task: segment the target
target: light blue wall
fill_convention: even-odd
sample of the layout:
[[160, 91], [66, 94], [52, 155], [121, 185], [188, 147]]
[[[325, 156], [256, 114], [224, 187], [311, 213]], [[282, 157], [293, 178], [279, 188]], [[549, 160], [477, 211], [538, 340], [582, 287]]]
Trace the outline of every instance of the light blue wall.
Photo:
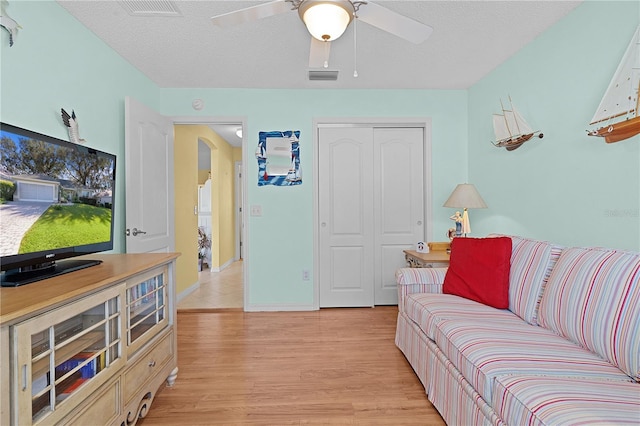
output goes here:
[[[567, 245], [590, 245], [640, 250], [640, 136], [613, 144], [606, 144], [602, 138], [587, 136], [585, 131], [640, 20], [640, 2], [587, 1], [469, 90], [469, 179], [475, 184], [490, 208], [473, 211], [474, 234], [483, 235], [492, 232], [501, 232], [548, 240]], [[544, 138], [529, 141], [520, 148], [511, 152], [493, 147], [489, 142], [493, 137], [491, 114], [500, 111], [499, 99], [509, 96], [534, 129], [543, 130]]]
[[[432, 205], [434, 238], [442, 240], [449, 225], [449, 212], [441, 206], [455, 185], [466, 180], [467, 91], [394, 90], [390, 91], [350, 90], [284, 90], [162, 89], [161, 113], [170, 116], [246, 116], [248, 127], [244, 132], [248, 159], [246, 176], [249, 205], [262, 205], [263, 217], [248, 217], [248, 282], [250, 309], [281, 307], [313, 306], [313, 281], [302, 282], [302, 269], [312, 270], [315, 244], [313, 237], [313, 176], [314, 152], [312, 130], [314, 119], [332, 117], [365, 117], [369, 118], [392, 117], [430, 117], [432, 122], [432, 167], [430, 172], [433, 183]], [[301, 130], [301, 168], [303, 172], [303, 185], [291, 187], [257, 186], [257, 163], [254, 156], [259, 131]], [[192, 101], [198, 98], [204, 100], [205, 108], [197, 113], [191, 108]]]
[[117, 154], [117, 178], [114, 252], [124, 251], [124, 102], [125, 95], [132, 95], [154, 107], [158, 102], [158, 87], [107, 46], [54, 1], [13, 1], [9, 2], [8, 14], [22, 26], [12, 48], [8, 44], [8, 33], [2, 28], [0, 43], [0, 117], [1, 121], [41, 133], [68, 140], [68, 134], [60, 116], [60, 107], [68, 111], [75, 110], [80, 124], [80, 136], [87, 140], [87, 146]]
[[[81, 134], [90, 146], [117, 154], [119, 159], [116, 229], [116, 251], [124, 250], [124, 96], [133, 96], [167, 116], [246, 116], [248, 205], [263, 205], [263, 217], [249, 217], [250, 303], [254, 306], [310, 306], [314, 297], [311, 284], [301, 281], [301, 269], [313, 267], [313, 167], [312, 126], [314, 118], [338, 117], [430, 117], [432, 121], [433, 238], [438, 241], [450, 225], [451, 210], [440, 207], [456, 183], [467, 181], [475, 184], [491, 208], [472, 212], [474, 236], [500, 231], [556, 241], [568, 245], [599, 245], [640, 250], [640, 137], [609, 145], [598, 139], [585, 136], [585, 129], [635, 28], [640, 12], [638, 2], [594, 2], [588, 1], [468, 91], [428, 91], [184, 89], [160, 89], [109, 48], [53, 1], [11, 1], [9, 12], [23, 27], [13, 47], [9, 48], [5, 31], [1, 38], [0, 120], [62, 138], [68, 137], [59, 117], [59, 108], [75, 109], [81, 125]], [[285, 188], [257, 187], [257, 165], [253, 156], [259, 130], [301, 129], [301, 163], [304, 175], [302, 186]], [[499, 98], [509, 94], [533, 126], [545, 132], [545, 139], [532, 141], [512, 153], [492, 146], [491, 114], [499, 110]], [[205, 100], [205, 108], [197, 113], [190, 106], [196, 97]]]

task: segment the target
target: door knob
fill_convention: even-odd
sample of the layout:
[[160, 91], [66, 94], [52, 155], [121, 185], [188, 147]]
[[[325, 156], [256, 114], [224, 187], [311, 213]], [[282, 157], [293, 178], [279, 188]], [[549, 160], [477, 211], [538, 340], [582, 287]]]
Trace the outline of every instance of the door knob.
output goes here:
[[139, 234], [146, 234], [146, 232], [141, 230], [136, 229], [138, 228], [133, 228], [132, 233], [132, 234], [134, 237], [138, 235]]

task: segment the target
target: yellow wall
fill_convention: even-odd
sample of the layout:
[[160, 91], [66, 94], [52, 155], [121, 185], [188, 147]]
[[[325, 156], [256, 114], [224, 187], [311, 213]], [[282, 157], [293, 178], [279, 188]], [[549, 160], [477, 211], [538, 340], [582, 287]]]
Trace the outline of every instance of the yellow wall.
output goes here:
[[198, 139], [206, 142], [211, 149], [212, 177], [212, 263], [211, 268], [217, 268], [232, 260], [235, 254], [235, 214], [234, 162], [238, 154], [234, 151], [242, 149], [232, 147], [206, 125], [174, 125], [175, 145], [174, 149], [175, 215], [176, 250], [183, 255], [178, 259], [176, 271], [178, 294], [198, 282], [197, 217], [194, 213], [194, 208], [197, 204], [197, 188], [200, 178], [198, 167]]
[[217, 257], [212, 259], [212, 268], [219, 268], [233, 259], [235, 255], [235, 209], [234, 148], [212, 131], [211, 133], [215, 136], [211, 141], [216, 149], [212, 149], [212, 226], [214, 234], [213, 240], [217, 242], [216, 252], [211, 253]]
[[177, 288], [178, 294], [198, 281], [198, 272], [197, 267], [198, 263], [197, 236], [197, 217], [192, 209], [197, 205], [197, 163], [198, 159], [197, 140], [197, 134], [194, 135], [190, 126], [176, 125], [174, 129], [174, 169], [175, 201], [175, 251], [183, 253], [177, 260], [176, 270]]
[[198, 170], [198, 184], [204, 184], [209, 177], [209, 170]]

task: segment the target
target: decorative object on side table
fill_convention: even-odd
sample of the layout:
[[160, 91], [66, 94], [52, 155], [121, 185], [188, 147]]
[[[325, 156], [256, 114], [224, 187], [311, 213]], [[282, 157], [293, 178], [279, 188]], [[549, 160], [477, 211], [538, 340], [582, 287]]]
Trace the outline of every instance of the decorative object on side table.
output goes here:
[[[453, 208], [463, 208], [464, 213], [462, 214], [461, 227], [461, 233], [467, 236], [471, 231], [470, 221], [468, 213], [468, 208], [487, 208], [486, 204], [476, 189], [474, 185], [466, 183], [462, 184], [458, 184], [447, 200], [445, 202], [443, 206]], [[456, 218], [456, 224], [459, 223], [456, 216], [454, 215]]]
[[[462, 230], [463, 218], [462, 214], [458, 211], [456, 211], [455, 214], [450, 217], [450, 219], [455, 221], [455, 223], [454, 236], [458, 236], [458, 237], [462, 235]], [[450, 235], [450, 239], [454, 238], [451, 236]]]
[[636, 30], [626, 51], [591, 121], [591, 125], [598, 124], [599, 128], [586, 132], [590, 136], [604, 137], [607, 144], [630, 138], [640, 133], [640, 116], [638, 112], [640, 105], [640, 75], [638, 67], [640, 60], [640, 25]]
[[450, 251], [451, 243], [449, 242], [430, 242], [429, 241], [428, 246], [430, 249], [430, 251], [446, 251], [448, 254]]
[[419, 253], [429, 253], [429, 251], [430, 251], [428, 246], [425, 242], [421, 241], [416, 244], [416, 251]]

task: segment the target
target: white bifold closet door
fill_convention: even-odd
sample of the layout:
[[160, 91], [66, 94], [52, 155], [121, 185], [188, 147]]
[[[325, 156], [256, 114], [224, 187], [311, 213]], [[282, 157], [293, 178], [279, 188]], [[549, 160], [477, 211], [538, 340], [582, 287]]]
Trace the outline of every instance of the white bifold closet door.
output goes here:
[[424, 239], [424, 128], [378, 127], [329, 127], [319, 127], [318, 147], [319, 245], [318, 255], [319, 307], [352, 307], [397, 304], [397, 293], [395, 279], [395, 269], [405, 266], [403, 250], [413, 248], [417, 242]]

